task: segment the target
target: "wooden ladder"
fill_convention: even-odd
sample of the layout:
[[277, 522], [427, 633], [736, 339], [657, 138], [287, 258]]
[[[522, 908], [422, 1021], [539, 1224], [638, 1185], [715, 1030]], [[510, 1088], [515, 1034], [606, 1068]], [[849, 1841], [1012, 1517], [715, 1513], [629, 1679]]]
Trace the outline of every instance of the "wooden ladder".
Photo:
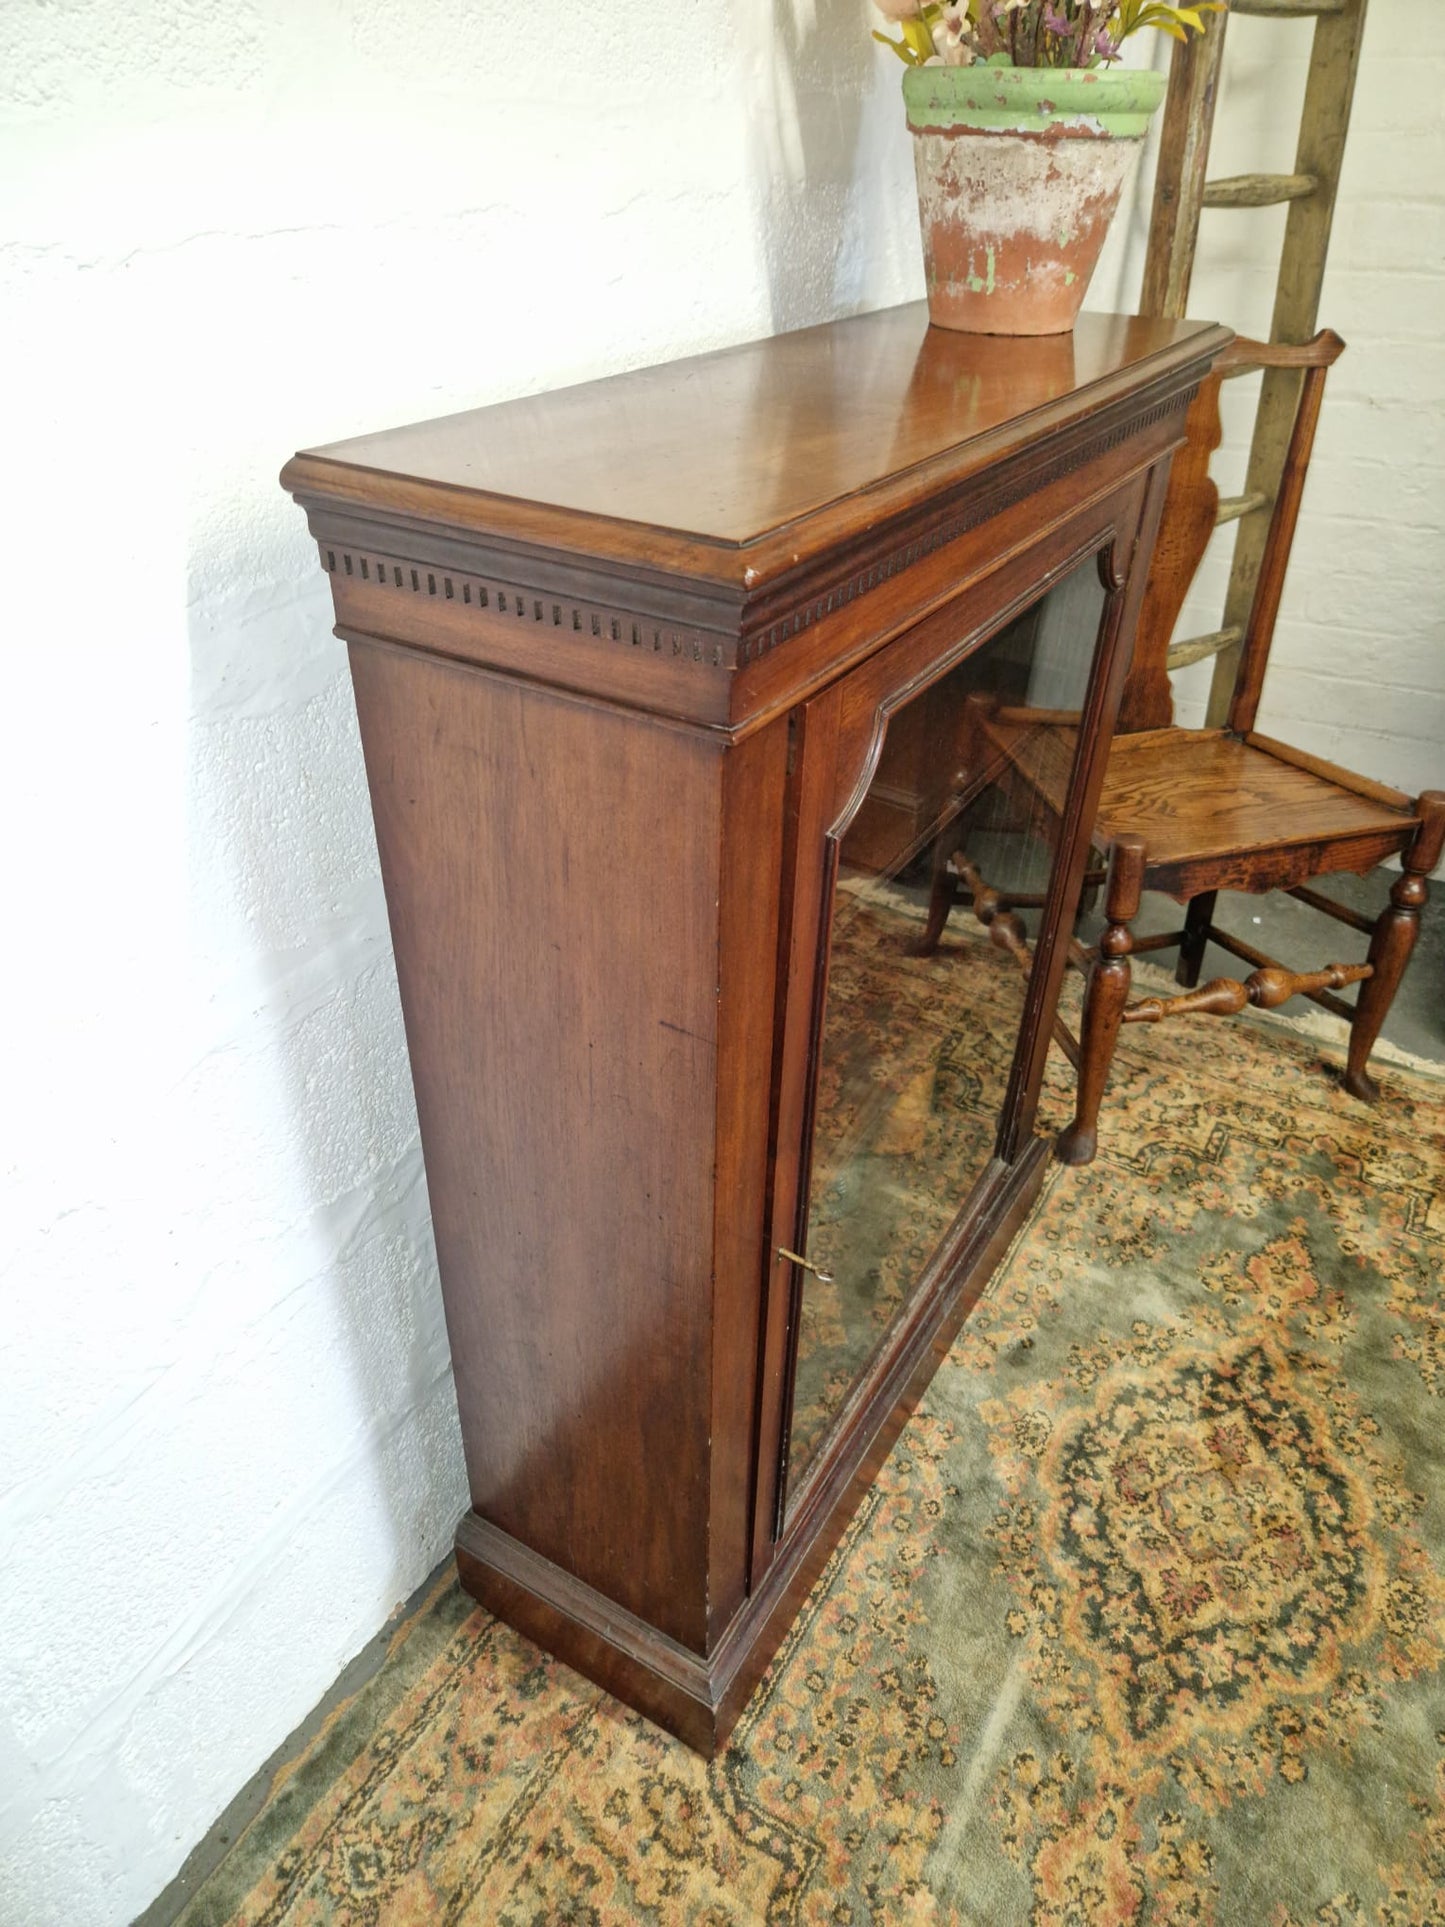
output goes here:
[[[1368, 0], [1229, 0], [1229, 12], [1208, 17], [1207, 31], [1175, 46], [1162, 130], [1141, 304], [1143, 314], [1179, 318], [1186, 312], [1201, 213], [1207, 207], [1238, 209], [1289, 203], [1270, 338], [1273, 343], [1303, 345], [1315, 331]], [[1314, 38], [1293, 173], [1205, 179], [1228, 17], [1232, 14], [1314, 22]], [[1240, 523], [1221, 629], [1174, 644], [1168, 656], [1170, 670], [1212, 657], [1216, 659], [1207, 717], [1210, 727], [1223, 725], [1233, 689], [1240, 649], [1255, 594], [1272, 505], [1283, 472], [1301, 379], [1297, 369], [1269, 368], [1263, 378], [1244, 493], [1219, 503], [1217, 523]]]

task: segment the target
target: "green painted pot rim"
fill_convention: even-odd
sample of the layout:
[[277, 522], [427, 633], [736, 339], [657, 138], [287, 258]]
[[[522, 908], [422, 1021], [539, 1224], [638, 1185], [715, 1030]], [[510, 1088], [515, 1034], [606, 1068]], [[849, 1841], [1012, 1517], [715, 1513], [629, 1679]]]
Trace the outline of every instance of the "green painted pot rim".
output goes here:
[[969, 67], [917, 67], [904, 71], [903, 90], [909, 127], [916, 132], [931, 131], [1036, 133], [1050, 129], [1095, 137], [1142, 138], [1167, 89], [1167, 75], [1156, 70], [1103, 67], [1088, 69], [1028, 68], [979, 64]]

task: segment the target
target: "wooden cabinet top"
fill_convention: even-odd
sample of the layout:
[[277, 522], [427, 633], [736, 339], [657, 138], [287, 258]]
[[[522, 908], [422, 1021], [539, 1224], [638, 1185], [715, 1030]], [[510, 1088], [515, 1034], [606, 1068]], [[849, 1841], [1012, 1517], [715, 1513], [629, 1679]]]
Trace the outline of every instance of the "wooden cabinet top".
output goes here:
[[745, 596], [943, 494], [954, 495], [1087, 423], [1094, 446], [1112, 416], [1136, 426], [1153, 390], [1166, 408], [1230, 337], [1209, 324], [1083, 314], [1073, 335], [1028, 340], [969, 336], [931, 328], [919, 302], [306, 451], [288, 463], [282, 482], [309, 507], [324, 505], [502, 544], [565, 551], [615, 569], [637, 567], [724, 586]]

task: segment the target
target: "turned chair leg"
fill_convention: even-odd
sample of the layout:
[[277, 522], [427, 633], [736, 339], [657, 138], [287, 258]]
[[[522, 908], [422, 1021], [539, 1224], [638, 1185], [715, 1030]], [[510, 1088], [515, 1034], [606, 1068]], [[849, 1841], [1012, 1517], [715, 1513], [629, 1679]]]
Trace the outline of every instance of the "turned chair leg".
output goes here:
[[1145, 843], [1138, 837], [1119, 837], [1114, 846], [1105, 898], [1106, 926], [1088, 976], [1081, 1023], [1080, 1058], [1075, 1118], [1056, 1140], [1055, 1155], [1066, 1165], [1083, 1165], [1093, 1160], [1097, 1147], [1097, 1118], [1131, 982], [1130, 954], [1134, 943], [1128, 926], [1139, 911], [1145, 865]]
[[1362, 983], [1351, 1026], [1344, 1088], [1364, 1102], [1375, 1102], [1380, 1091], [1368, 1073], [1367, 1063], [1395, 995], [1418, 936], [1420, 911], [1428, 898], [1427, 876], [1439, 861], [1445, 842], [1445, 791], [1424, 792], [1416, 806], [1423, 818], [1412, 845], [1402, 854], [1403, 872], [1391, 890], [1390, 902], [1374, 928], [1368, 959], [1374, 973]]
[[919, 957], [929, 957], [935, 954], [949, 916], [958, 898], [957, 879], [947, 866], [953, 853], [953, 845], [941, 836], [934, 845], [930, 899], [925, 927], [920, 936], [907, 946], [908, 954]]
[[1185, 988], [1194, 988], [1198, 983], [1208, 939], [1209, 928], [1214, 916], [1218, 893], [1211, 891], [1194, 896], [1189, 900], [1186, 910], [1184, 931], [1176, 969], [1176, 981]]

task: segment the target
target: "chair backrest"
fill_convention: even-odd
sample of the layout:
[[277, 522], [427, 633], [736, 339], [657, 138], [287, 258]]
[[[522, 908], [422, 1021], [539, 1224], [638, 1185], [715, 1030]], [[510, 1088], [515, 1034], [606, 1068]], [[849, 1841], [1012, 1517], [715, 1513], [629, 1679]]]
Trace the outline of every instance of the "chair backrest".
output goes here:
[[1154, 557], [1144, 595], [1132, 662], [1121, 706], [1119, 729], [1125, 732], [1167, 727], [1174, 718], [1167, 657], [1178, 617], [1218, 521], [1219, 492], [1209, 472], [1211, 458], [1221, 439], [1219, 396], [1222, 380], [1260, 368], [1299, 369], [1303, 375], [1281, 480], [1271, 511], [1252, 607], [1243, 634], [1227, 726], [1240, 734], [1254, 727], [1317, 425], [1326, 372], [1346, 346], [1337, 334], [1324, 329], [1308, 344], [1292, 347], [1238, 339], [1221, 356], [1193, 402], [1186, 421], [1186, 442], [1174, 457]]

